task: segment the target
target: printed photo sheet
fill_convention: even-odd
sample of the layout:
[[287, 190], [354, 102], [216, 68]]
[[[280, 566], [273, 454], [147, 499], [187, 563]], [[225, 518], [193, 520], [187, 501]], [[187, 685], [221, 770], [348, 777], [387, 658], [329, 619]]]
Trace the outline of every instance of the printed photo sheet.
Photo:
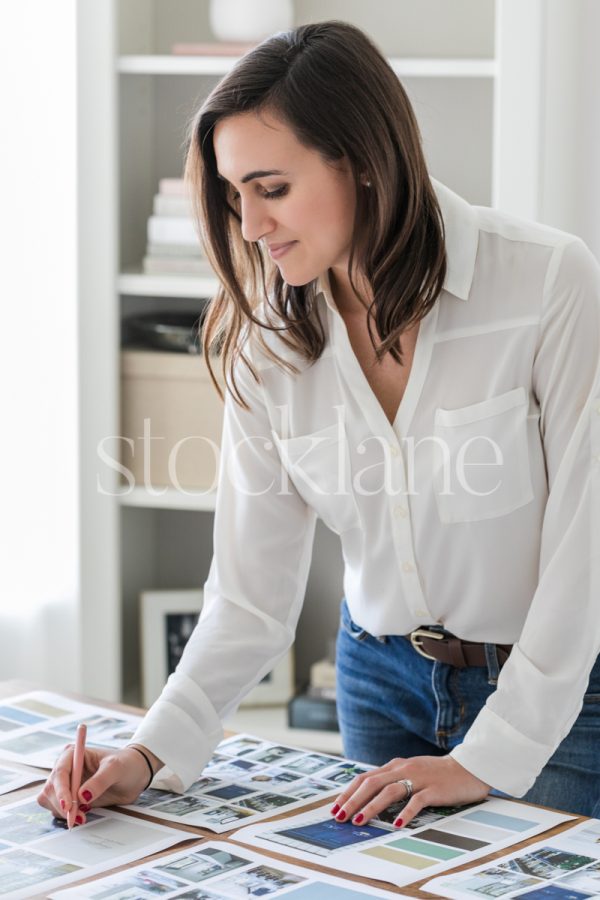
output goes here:
[[0, 764], [0, 795], [5, 794], [41, 780], [45, 780], [47, 774], [42, 772], [37, 773], [31, 772], [5, 764]]
[[421, 889], [440, 897], [474, 899], [485, 897], [514, 898], [522, 897], [528, 900], [582, 900], [593, 897], [600, 897], [600, 819], [590, 819], [561, 833], [486, 864], [456, 874], [436, 878]]
[[183, 795], [151, 788], [142, 793], [135, 804], [126, 807], [170, 822], [200, 827], [219, 833], [298, 808], [319, 799], [337, 796], [354, 777], [372, 767], [343, 759], [271, 742], [242, 733], [220, 743], [199, 780], [190, 786]]
[[170, 854], [146, 865], [141, 865], [78, 887], [52, 893], [51, 898], [93, 898], [107, 900], [142, 900], [153, 897], [204, 900], [228, 900], [251, 897], [288, 898], [292, 900], [366, 900], [370, 898], [386, 898], [394, 900], [399, 894], [326, 875], [266, 857], [228, 843], [212, 841], [202, 843], [177, 854]]
[[403, 804], [397, 804], [387, 810], [383, 816], [362, 826], [353, 825], [351, 821], [340, 823], [319, 809], [280, 821], [241, 828], [235, 835], [235, 840], [259, 849], [276, 851], [302, 861], [317, 861], [325, 867], [383, 881], [402, 886], [452, 868], [535, 836], [574, 817], [499, 798], [491, 798], [476, 804], [460, 807], [429, 807], [402, 829], [395, 829], [392, 824]]
[[0, 760], [7, 760], [50, 769], [66, 744], [74, 741], [77, 726], [81, 721], [87, 725], [87, 746], [106, 748], [119, 748], [130, 742], [141, 718], [98, 706], [81, 703], [53, 693], [38, 691], [0, 700]]
[[87, 815], [87, 823], [68, 831], [64, 820], [55, 819], [52, 814], [38, 805], [36, 799], [29, 799], [0, 807], [0, 898], [15, 900], [28, 897], [140, 859], [189, 839], [190, 833], [163, 826], [108, 810], [95, 810]]

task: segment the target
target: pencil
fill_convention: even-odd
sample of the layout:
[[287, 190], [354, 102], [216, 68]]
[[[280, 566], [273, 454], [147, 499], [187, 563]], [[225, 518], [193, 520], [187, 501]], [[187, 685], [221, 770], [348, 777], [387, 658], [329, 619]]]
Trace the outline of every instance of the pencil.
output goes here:
[[72, 802], [71, 807], [67, 813], [67, 823], [69, 830], [73, 827], [78, 808], [78, 792], [80, 788], [83, 768], [85, 749], [85, 744], [87, 728], [85, 724], [79, 724], [77, 729], [73, 760], [73, 766], [71, 776], [71, 792]]

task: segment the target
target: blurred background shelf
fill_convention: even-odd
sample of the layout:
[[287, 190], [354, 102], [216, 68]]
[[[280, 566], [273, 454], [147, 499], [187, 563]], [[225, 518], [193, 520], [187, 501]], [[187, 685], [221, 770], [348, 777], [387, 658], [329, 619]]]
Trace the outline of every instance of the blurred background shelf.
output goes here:
[[215, 511], [216, 492], [195, 492], [190, 489], [178, 490], [166, 487], [155, 487], [148, 489], [142, 486], [136, 486], [123, 492], [119, 498], [121, 505], [125, 507], [131, 507], [155, 509], [205, 511]]
[[211, 297], [215, 294], [219, 283], [214, 275], [205, 277], [182, 275], [148, 275], [136, 269], [120, 273], [117, 280], [117, 287], [120, 294], [130, 296], [189, 298], [200, 298]]

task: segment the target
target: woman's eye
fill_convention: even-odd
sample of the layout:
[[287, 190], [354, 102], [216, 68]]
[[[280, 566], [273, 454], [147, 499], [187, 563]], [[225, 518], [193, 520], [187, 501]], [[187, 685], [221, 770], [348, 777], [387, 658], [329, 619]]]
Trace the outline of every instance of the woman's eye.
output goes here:
[[[266, 199], [274, 199], [283, 196], [287, 193], [288, 187], [287, 185], [284, 185], [272, 191], [265, 191], [262, 196]], [[231, 196], [233, 203], [240, 199], [240, 193], [236, 191], [233, 191]]]
[[273, 199], [284, 195], [287, 191], [287, 185], [284, 185], [270, 192], [265, 192], [264, 196], [267, 199]]

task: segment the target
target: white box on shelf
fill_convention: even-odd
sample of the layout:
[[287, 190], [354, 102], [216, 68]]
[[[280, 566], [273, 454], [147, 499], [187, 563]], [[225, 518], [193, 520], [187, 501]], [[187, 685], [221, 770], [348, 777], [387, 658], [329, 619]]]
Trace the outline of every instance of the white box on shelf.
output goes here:
[[201, 355], [132, 349], [121, 352], [121, 434], [124, 439], [121, 443], [121, 462], [128, 470], [136, 485], [214, 490], [216, 485], [223, 417], [223, 405], [210, 378], [205, 360]]

